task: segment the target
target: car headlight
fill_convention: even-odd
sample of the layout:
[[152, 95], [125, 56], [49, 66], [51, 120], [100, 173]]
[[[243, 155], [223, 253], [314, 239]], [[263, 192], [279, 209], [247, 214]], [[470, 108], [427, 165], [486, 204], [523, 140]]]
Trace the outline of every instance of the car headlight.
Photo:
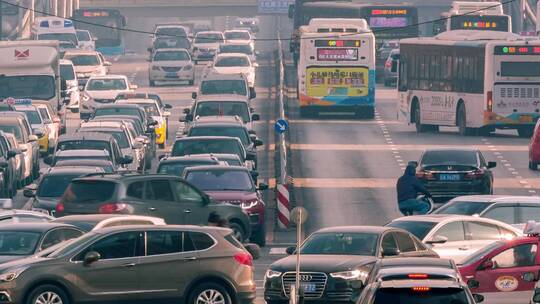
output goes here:
[[7, 272], [0, 274], [0, 281], [3, 282], [9, 282], [15, 280], [25, 269], [26, 271], [26, 267], [23, 267], [19, 268], [13, 269]]
[[245, 210], [250, 209], [254, 207], [258, 204], [258, 200], [253, 200], [251, 201], [246, 201], [241, 203], [241, 208]]
[[271, 279], [274, 278], [281, 276], [282, 272], [276, 271], [269, 269], [266, 271], [265, 278]]
[[160, 67], [158, 66], [152, 66], [152, 70], [157, 71], [161, 70], [160, 69]]
[[85, 94], [82, 95], [82, 100], [85, 101], [89, 101], [91, 99], [89, 95]]
[[359, 280], [364, 279], [368, 276], [367, 275], [366, 273], [360, 270], [353, 270], [349, 271], [345, 271], [332, 273], [329, 275], [334, 278], [338, 278], [346, 280]]
[[184, 66], [183, 70], [185, 71], [189, 71], [193, 68], [192, 65], [187, 65], [185, 66]]

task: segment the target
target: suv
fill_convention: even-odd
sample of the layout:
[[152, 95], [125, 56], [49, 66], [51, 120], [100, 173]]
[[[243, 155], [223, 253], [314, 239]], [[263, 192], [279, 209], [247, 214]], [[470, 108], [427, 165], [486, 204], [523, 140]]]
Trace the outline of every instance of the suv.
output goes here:
[[196, 63], [202, 60], [213, 60], [216, 54], [220, 44], [224, 42], [224, 36], [222, 32], [214, 31], [203, 31], [197, 33], [193, 42], [193, 59]]
[[210, 213], [215, 212], [222, 218], [242, 229], [244, 240], [250, 236], [250, 229], [249, 218], [239, 206], [224, 204], [213, 204], [208, 196], [178, 176], [155, 174], [145, 175], [134, 173], [117, 174], [97, 174], [72, 180], [57, 206], [56, 211], [58, 216], [73, 214], [112, 213], [145, 215], [163, 218], [169, 224], [187, 224], [204, 225], [208, 223]]
[[106, 150], [113, 159], [113, 163], [119, 163], [123, 157], [122, 151], [113, 135], [104, 133], [94, 132], [79, 132], [68, 135], [61, 135], [55, 150], [55, 155], [57, 151], [70, 150], [90, 149], [101, 150]]
[[[54, 250], [32, 257], [1, 265], [0, 273], [10, 278], [0, 281], [0, 298], [8, 300], [1, 302], [34, 304], [45, 303], [57, 303], [70, 304], [83, 302], [104, 303], [135, 302], [152, 303], [170, 301], [190, 304], [207, 303], [204, 299], [213, 299], [209, 303], [250, 303], [254, 301], [256, 294], [252, 256], [233, 236], [229, 229], [215, 227], [138, 225], [140, 226], [118, 226], [90, 232]], [[55, 301], [44, 301], [40, 299], [55, 299]]]
[[198, 92], [192, 92], [192, 98], [195, 99], [211, 95], [239, 95], [249, 100], [256, 98], [256, 93], [253, 87], [249, 87], [246, 77], [242, 73], [234, 74], [221, 74], [213, 72], [209, 69], [207, 74], [202, 77], [199, 87]]
[[268, 185], [262, 183], [257, 187], [250, 173], [245, 167], [231, 166], [201, 166], [185, 168], [183, 177], [188, 181], [207, 194], [216, 202], [224, 203], [228, 203], [241, 206], [244, 211], [249, 215], [253, 233], [252, 232], [251, 241], [261, 246], [265, 246], [266, 240], [265, 204], [260, 190], [268, 190]]

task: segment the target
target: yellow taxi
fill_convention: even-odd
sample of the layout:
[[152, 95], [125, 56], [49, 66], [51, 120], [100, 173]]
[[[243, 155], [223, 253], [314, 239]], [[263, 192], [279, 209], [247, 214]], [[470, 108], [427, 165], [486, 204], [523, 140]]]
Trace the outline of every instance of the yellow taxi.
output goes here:
[[59, 117], [54, 111], [53, 107], [49, 102], [43, 101], [39, 102], [35, 101], [31, 103], [39, 110], [39, 111], [43, 119], [44, 124], [49, 131], [49, 151], [51, 154], [54, 150], [58, 141], [58, 139], [61, 133], [62, 127], [61, 119]]
[[16, 103], [14, 107], [16, 111], [26, 114], [28, 120], [32, 128], [33, 133], [38, 137], [39, 150], [41, 154], [47, 154], [49, 151], [50, 142], [49, 144], [49, 130], [45, 124], [45, 122], [40, 112], [36, 106], [32, 105], [31, 101], [20, 100]]

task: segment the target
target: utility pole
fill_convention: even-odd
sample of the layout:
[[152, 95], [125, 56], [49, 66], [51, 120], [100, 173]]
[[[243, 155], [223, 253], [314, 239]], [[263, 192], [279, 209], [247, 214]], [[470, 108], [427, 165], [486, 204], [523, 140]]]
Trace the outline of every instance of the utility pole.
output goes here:
[[4, 5], [3, 2], [0, 2], [0, 41], [4, 40], [3, 39], [3, 9]]

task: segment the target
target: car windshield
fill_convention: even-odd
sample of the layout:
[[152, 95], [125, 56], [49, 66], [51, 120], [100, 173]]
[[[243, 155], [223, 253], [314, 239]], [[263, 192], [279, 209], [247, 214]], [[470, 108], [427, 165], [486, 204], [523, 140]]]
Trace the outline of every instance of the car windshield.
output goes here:
[[225, 32], [224, 34], [226, 39], [229, 40], [247, 40], [251, 39], [250, 35], [248, 32], [242, 31], [236, 31], [232, 32]]
[[426, 151], [423, 155], [421, 161], [421, 166], [446, 165], [454, 165], [473, 166], [477, 166], [478, 162], [477, 155], [475, 151], [455, 151], [449, 150], [447, 151]]
[[76, 31], [78, 41], [91, 41], [91, 38], [89, 32], [85, 31]]
[[41, 116], [37, 110], [33, 109], [34, 110], [17, 110], [23, 112], [26, 114], [26, 115], [30, 124], [41, 124], [42, 122]]
[[404, 229], [405, 230], [411, 233], [421, 240], [425, 238], [425, 237], [437, 223], [436, 222], [420, 221], [407, 221], [404, 220], [400, 221], [393, 221], [386, 225], [386, 226]]
[[182, 37], [187, 37], [187, 34], [184, 28], [180, 27], [160, 27], [155, 31], [156, 36], [163, 36]]
[[220, 46], [220, 53], [240, 53], [248, 55], [252, 55], [253, 51], [251, 46], [246, 44], [247, 45], [224, 45]]
[[228, 94], [233, 94], [238, 95], [247, 96], [247, 89], [246, 82], [242, 79], [237, 80], [205, 80], [201, 82], [200, 90], [203, 95]]
[[207, 102], [198, 102], [195, 111], [195, 115], [203, 117], [206, 116], [239, 116], [245, 124], [250, 121], [248, 105], [246, 102], [217, 101], [211, 101]]
[[134, 103], [143, 108], [147, 114], [147, 115], [152, 116], [160, 116], [159, 110], [158, 109], [157, 104], [153, 103]]
[[247, 191], [251, 192], [256, 190], [255, 189], [251, 176], [248, 171], [240, 170], [209, 170], [207, 171], [198, 171], [188, 172], [185, 179], [196, 187], [204, 191]]
[[98, 132], [112, 135], [116, 140], [118, 144], [121, 149], [130, 148], [130, 144], [126, 132], [122, 131], [115, 131], [95, 130]]
[[23, 139], [22, 132], [20, 127], [15, 125], [1, 124], [0, 125], [0, 130], [6, 133], [12, 133], [17, 139], [18, 143], [22, 143]]
[[80, 174], [74, 174], [58, 175], [45, 175], [39, 184], [39, 187], [37, 193], [37, 197], [61, 197], [71, 181], [73, 179], [80, 176]]
[[139, 109], [135, 108], [98, 108], [95, 112], [94, 116], [98, 117], [99, 116], [120, 115], [135, 116], [140, 117]]
[[182, 140], [176, 141], [173, 147], [172, 152], [172, 156], [180, 156], [200, 154], [220, 153], [225, 154], [234, 154], [238, 155], [243, 159], [243, 153], [241, 149], [235, 140], [221, 139], [213, 139], [211, 140]]
[[153, 60], [156, 61], [189, 61], [190, 57], [188, 53], [184, 51], [159, 51], [155, 53]]
[[75, 78], [75, 74], [73, 66], [70, 64], [61, 64], [60, 67], [60, 74], [62, 79], [67, 81], [76, 79]]
[[485, 202], [463, 201], [455, 201], [442, 206], [433, 213], [444, 214], [449, 214], [470, 215], [479, 214], [489, 206], [489, 203]]
[[219, 58], [214, 65], [216, 67], [246, 67], [250, 66], [249, 60], [247, 58], [243, 57], [222, 57], [224, 58]]
[[35, 251], [39, 242], [41, 235], [39, 232], [22, 231], [10, 230], [0, 231], [0, 255], [9, 256], [24, 256], [33, 254]]
[[116, 188], [116, 184], [112, 182], [99, 180], [81, 180], [77, 181], [72, 181], [64, 193], [61, 200], [66, 203], [97, 203], [106, 201], [112, 197]]
[[301, 247], [300, 254], [313, 254], [336, 255], [352, 255], [375, 256], [377, 248], [378, 238], [378, 234], [370, 233], [351, 233], [330, 232], [326, 233], [316, 233], [310, 236]]
[[436, 303], [447, 304], [467, 304], [471, 303], [468, 298], [466, 292], [460, 288], [433, 288], [419, 291], [413, 288], [381, 288], [376, 291], [373, 304], [387, 304], [391, 303], [400, 304], [432, 304]]
[[100, 155], [61, 155], [61, 154], [55, 156], [54, 161], [55, 163], [59, 161], [68, 160], [76, 160], [85, 159], [104, 160], [110, 160], [110, 156], [108, 154]]
[[74, 45], [78, 45], [78, 40], [76, 34], [72, 33], [49, 33], [45, 34], [39, 34], [38, 36], [38, 40], [50, 40], [67, 41], [73, 43]]
[[126, 90], [127, 88], [127, 84], [125, 80], [123, 79], [91, 79], [88, 83], [86, 87], [86, 90], [93, 91], [97, 91], [118, 90]]
[[191, 44], [189, 40], [188, 39], [180, 38], [158, 38], [154, 43], [154, 47], [155, 49], [159, 49], [176, 48], [191, 49]]
[[163, 174], [167, 174], [179, 176], [183, 176], [184, 170], [185, 168], [190, 167], [194, 167], [208, 165], [216, 165], [220, 163], [216, 161], [207, 161], [195, 162], [191, 161], [189, 162], [180, 162], [172, 163], [174, 162], [163, 163], [159, 165], [157, 172]]
[[105, 150], [110, 152], [110, 147], [108, 141], [88, 140], [72, 140], [70, 141], [63, 141], [59, 142], [57, 146], [57, 150], [77, 150], [81, 149], [92, 150]]
[[73, 62], [73, 65], [78, 66], [96, 66], [100, 64], [99, 57], [96, 55], [77, 55], [71, 56], [67, 55], [65, 57]]
[[200, 33], [199, 35], [198, 33], [195, 39], [195, 43], [223, 43], [223, 36], [217, 33]]
[[470, 265], [477, 262], [495, 249], [505, 244], [505, 241], [496, 241], [486, 246], [481, 249], [476, 251], [464, 259], [459, 262], [459, 265]]
[[[87, 242], [97, 235], [93, 232], [88, 232], [79, 237], [75, 239], [72, 239], [62, 243], [55, 249], [51, 249], [52, 252], [48, 251], [49, 252], [46, 256], [50, 258], [55, 258], [64, 256], [69, 254], [76, 250], [83, 244]], [[45, 249], [48, 250], [50, 249]]]
[[234, 137], [240, 139], [243, 145], [248, 145], [250, 142], [249, 136], [247, 132], [244, 128], [240, 127], [211, 126], [197, 126], [190, 129], [188, 136], [219, 136]]

